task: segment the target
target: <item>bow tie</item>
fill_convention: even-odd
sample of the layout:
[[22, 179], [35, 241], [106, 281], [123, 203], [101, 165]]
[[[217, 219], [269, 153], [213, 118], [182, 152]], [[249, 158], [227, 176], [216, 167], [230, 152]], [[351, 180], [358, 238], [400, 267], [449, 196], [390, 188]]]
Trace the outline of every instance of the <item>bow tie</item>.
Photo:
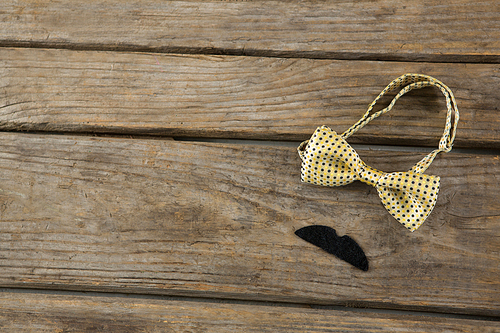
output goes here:
[[[302, 168], [301, 177], [303, 182], [326, 186], [340, 186], [349, 184], [356, 180], [366, 183], [375, 187], [384, 206], [392, 216], [412, 232], [419, 228], [429, 215], [435, 206], [439, 189], [440, 181], [439, 176], [432, 176], [423, 174], [439, 152], [450, 152], [454, 139], [459, 115], [453, 95], [447, 86], [431, 77], [417, 74], [406, 74], [390, 83], [370, 106], [363, 118], [340, 136], [327, 126], [318, 127], [309, 141], [303, 141], [297, 149], [302, 160]], [[439, 144], [439, 148], [433, 151], [416, 164], [411, 170], [404, 172], [385, 173], [366, 165], [360, 158], [356, 151], [344, 140], [376, 117], [390, 110], [397, 100], [408, 91], [427, 86], [436, 86], [445, 94], [448, 108], [448, 114], [444, 133]], [[377, 112], [370, 116], [370, 112], [377, 101], [386, 93], [408, 83], [411, 83], [400, 91], [387, 108]], [[451, 135], [452, 111], [454, 111], [454, 120], [453, 132]]]
[[439, 187], [439, 177], [420, 174], [410, 171], [406, 172], [384, 173], [366, 165], [360, 158], [355, 150], [343, 139], [336, 133], [326, 126], [321, 126], [316, 130], [308, 144], [304, 144], [298, 148], [303, 153], [303, 159], [306, 163], [302, 170], [302, 180], [314, 184], [328, 186], [339, 186], [346, 185], [354, 181], [359, 180], [376, 188], [384, 206], [397, 220], [410, 230], [414, 231], [420, 226], [430, 213], [435, 205]]

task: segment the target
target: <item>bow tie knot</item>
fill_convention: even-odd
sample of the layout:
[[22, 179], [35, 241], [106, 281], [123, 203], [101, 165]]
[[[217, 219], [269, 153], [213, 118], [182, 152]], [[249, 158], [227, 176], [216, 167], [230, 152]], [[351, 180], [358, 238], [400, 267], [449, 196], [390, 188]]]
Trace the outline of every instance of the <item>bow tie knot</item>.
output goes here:
[[363, 162], [363, 166], [359, 167], [358, 172], [357, 171], [359, 178], [360, 181], [373, 186], [377, 188], [379, 181], [383, 178], [384, 174], [384, 173], [380, 171], [365, 165]]

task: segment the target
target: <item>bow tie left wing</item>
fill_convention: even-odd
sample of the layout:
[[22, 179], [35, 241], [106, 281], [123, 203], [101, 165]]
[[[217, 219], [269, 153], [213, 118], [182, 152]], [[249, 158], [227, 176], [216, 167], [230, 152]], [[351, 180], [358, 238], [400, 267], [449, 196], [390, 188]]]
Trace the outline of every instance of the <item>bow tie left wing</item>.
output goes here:
[[326, 186], [340, 186], [349, 184], [358, 179], [358, 175], [352, 170], [352, 163], [349, 165], [340, 151], [339, 145], [342, 145], [343, 149], [349, 149], [349, 153], [357, 155], [347, 143], [340, 138], [338, 134], [325, 125], [317, 128], [310, 140], [304, 142], [297, 148], [302, 161], [301, 177], [303, 182]]
[[393, 173], [385, 174], [379, 181], [376, 187], [383, 204], [392, 216], [412, 232], [418, 229], [432, 211], [435, 206], [440, 183], [440, 178], [436, 176], [430, 176], [423, 174], [419, 174], [412, 172], [402, 172], [398, 173]]

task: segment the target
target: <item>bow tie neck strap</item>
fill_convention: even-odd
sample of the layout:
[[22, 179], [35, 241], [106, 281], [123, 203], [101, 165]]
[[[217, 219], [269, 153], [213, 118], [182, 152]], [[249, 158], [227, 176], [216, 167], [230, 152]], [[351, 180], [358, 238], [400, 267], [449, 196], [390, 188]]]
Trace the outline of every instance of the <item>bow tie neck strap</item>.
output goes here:
[[[457, 126], [459, 119], [459, 114], [454, 95], [450, 89], [440, 81], [430, 76], [418, 74], [405, 74], [394, 80], [385, 88], [369, 106], [362, 118], [347, 130], [341, 134], [342, 139], [346, 139], [359, 130], [372, 120], [389, 111], [393, 108], [398, 99], [413, 89], [420, 89], [426, 87], [436, 87], [442, 92], [446, 99], [447, 113], [444, 132], [439, 142], [438, 148], [426, 156], [411, 169], [412, 172], [422, 173], [428, 168], [439, 152], [450, 152], [455, 138]], [[389, 105], [385, 108], [372, 114], [370, 114], [377, 103], [384, 95], [401, 87], [403, 87], [393, 99]]]

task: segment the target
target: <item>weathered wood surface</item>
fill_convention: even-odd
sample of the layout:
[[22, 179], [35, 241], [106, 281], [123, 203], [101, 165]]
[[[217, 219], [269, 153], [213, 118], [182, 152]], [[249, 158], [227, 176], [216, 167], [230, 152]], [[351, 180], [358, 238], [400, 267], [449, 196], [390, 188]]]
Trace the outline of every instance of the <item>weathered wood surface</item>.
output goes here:
[[155, 50], [165, 52], [207, 52], [322, 57], [352, 59], [383, 59], [470, 62], [487, 61], [498, 62], [500, 54], [500, 3], [496, 0], [471, 1], [461, 0], [443, 2], [420, 0], [403, 3], [397, 0], [363, 1], [176, 1], [151, 0], [136, 2], [122, 0], [109, 0], [78, 2], [67, 0], [55, 1], [3, 0], [0, 6], [0, 44], [46, 47], [99, 48], [122, 50]]
[[429, 315], [373, 313], [353, 310], [347, 311], [267, 304], [203, 301], [124, 297], [115, 295], [107, 296], [60, 295], [52, 294], [4, 291], [0, 293], [0, 330], [4, 332], [163, 332], [305, 332], [418, 332], [424, 333], [439, 332], [500, 332], [500, 322], [468, 319], [435, 317]]
[[[4, 130], [135, 133], [183, 136], [303, 140], [308, 138], [318, 125], [328, 124], [340, 134], [361, 117], [368, 105], [389, 82], [403, 73], [412, 72], [424, 73], [435, 76], [447, 84], [455, 93], [461, 116], [455, 147], [500, 148], [500, 121], [498, 115], [500, 96], [499, 66], [495, 64], [444, 64], [346, 61], [191, 55], [177, 55], [25, 49], [0, 49], [0, 128]], [[443, 130], [446, 112], [444, 98], [437, 89], [428, 88], [408, 95], [400, 100], [393, 111], [377, 119], [351, 138], [349, 142], [436, 146]]]
[[[297, 303], [326, 304], [481, 315], [500, 317], [500, 156], [452, 153], [439, 157], [428, 172], [443, 177], [437, 208], [417, 233], [409, 233], [386, 213], [374, 189], [361, 183], [334, 189], [300, 184], [299, 160], [294, 148], [79, 136], [73, 133], [147, 134], [165, 136], [299, 141], [308, 138], [316, 126], [325, 124], [342, 133], [363, 114], [368, 104], [393, 78], [408, 72], [425, 73], [439, 78], [455, 92], [461, 116], [455, 147], [500, 149], [498, 110], [500, 103], [500, 4], [497, 0], [440, 2], [421, 0], [403, 3], [394, 0], [368, 1], [148, 1], [104, 0], [87, 2], [6, 0], [0, 4], [0, 131], [64, 132], [60, 135], [2, 133], [0, 146], [0, 287], [77, 290], [240, 299], [245, 302], [217, 302], [72, 294], [55, 295], [4, 290], [0, 294], [0, 330], [11, 331], [276, 331], [338, 331], [499, 332], [499, 323], [491, 321], [300, 307]], [[349, 140], [354, 143], [435, 146], [442, 132], [445, 111], [443, 98], [437, 90], [428, 89], [407, 95], [390, 114], [382, 116]], [[292, 232], [311, 223], [329, 225], [359, 241], [370, 260], [370, 270], [364, 273], [300, 240]], [[408, 169], [422, 154], [403, 152], [361, 151], [366, 163], [387, 171]], [[288, 306], [247, 302], [253, 300], [293, 302]]]
[[[500, 221], [500, 168], [498, 156], [449, 153], [438, 158], [427, 172], [441, 176], [442, 184], [436, 208], [422, 227], [415, 233], [410, 233], [393, 219], [382, 206], [375, 189], [359, 182], [340, 188], [324, 188], [300, 183], [298, 157], [294, 148], [182, 142], [173, 141], [3, 133], [0, 142], [0, 224], [1, 287], [11, 287], [111, 291], [134, 293], [180, 295], [368, 306], [500, 316]], [[370, 271], [362, 272], [294, 236], [295, 229], [312, 224], [333, 226], [341, 235], [348, 234], [361, 244], [370, 260]], [[405, 170], [420, 158], [416, 153], [376, 151], [360, 151], [367, 164], [388, 171]]]

